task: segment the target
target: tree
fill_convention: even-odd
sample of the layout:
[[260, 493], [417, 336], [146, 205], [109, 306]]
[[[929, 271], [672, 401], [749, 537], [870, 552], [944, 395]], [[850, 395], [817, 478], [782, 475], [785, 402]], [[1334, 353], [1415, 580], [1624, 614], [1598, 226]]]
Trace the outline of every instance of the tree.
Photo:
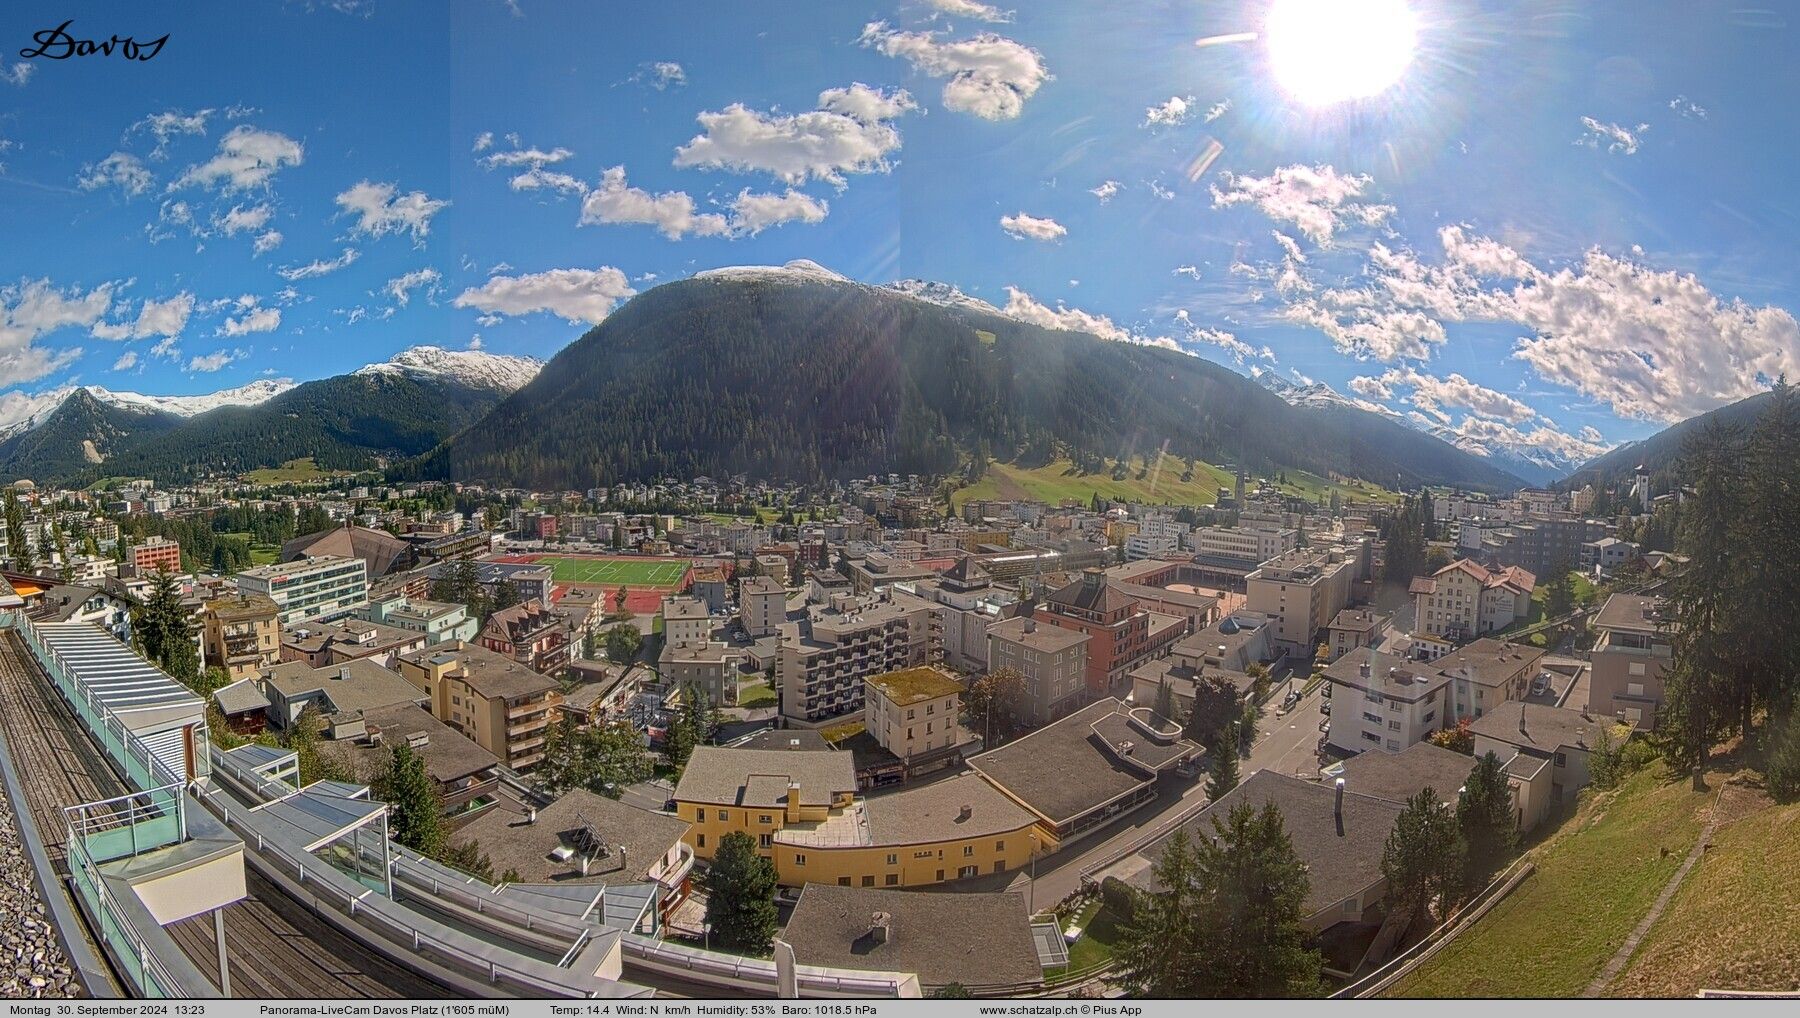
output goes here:
[[1486, 885], [1513, 854], [1517, 841], [1517, 829], [1510, 785], [1502, 761], [1491, 751], [1476, 759], [1476, 764], [1466, 781], [1456, 804], [1456, 820], [1466, 851], [1464, 885], [1472, 892]]
[[199, 680], [199, 659], [186, 607], [182, 604], [180, 591], [174, 577], [166, 572], [159, 571], [151, 576], [149, 593], [144, 600], [133, 608], [132, 632], [139, 649], [145, 657], [182, 683], [194, 688]]
[[437, 861], [490, 884], [495, 881], [491, 859], [482, 851], [477, 843], [472, 841], [464, 841], [453, 845], [443, 845], [431, 857]]
[[685, 765], [695, 747], [710, 740], [721, 722], [721, 716], [707, 695], [692, 684], [683, 687], [683, 701], [681, 709], [671, 721], [664, 741], [665, 753], [671, 766], [679, 767]]
[[1270, 804], [1259, 811], [1241, 802], [1225, 818], [1213, 817], [1213, 835], [1191, 841], [1183, 831], [1173, 836], [1155, 871], [1160, 890], [1140, 896], [1130, 921], [1124, 925], [1114, 955], [1121, 981], [1131, 995], [1166, 998], [1270, 998], [1316, 996], [1320, 991], [1320, 955], [1304, 946], [1307, 935], [1301, 923], [1310, 880], [1286, 833], [1281, 813]]
[[1164, 718], [1175, 720], [1175, 702], [1172, 685], [1166, 677], [1158, 685], [1153, 708], [1154, 712]]
[[621, 586], [617, 590], [612, 598], [615, 616], [621, 618], [628, 618], [627, 606], [628, 592], [627, 587]]
[[971, 731], [981, 736], [988, 748], [1003, 744], [1021, 733], [1025, 726], [1023, 712], [1025, 700], [1024, 678], [1016, 669], [1000, 668], [989, 672], [970, 683], [964, 699], [964, 705]]
[[972, 999], [973, 995], [966, 986], [959, 982], [953, 981], [937, 988], [927, 995], [929, 999]]
[[17, 498], [15, 489], [9, 485], [5, 488], [4, 516], [9, 554], [17, 571], [29, 573], [34, 563], [32, 552], [26, 537], [26, 529], [23, 509]]
[[1432, 905], [1436, 903], [1441, 917], [1446, 915], [1459, 896], [1465, 877], [1465, 851], [1456, 818], [1448, 803], [1441, 801], [1429, 786], [1408, 799], [1386, 841], [1380, 868], [1388, 884], [1388, 897], [1394, 911], [1410, 914], [1409, 923], [1430, 917]]
[[493, 590], [488, 607], [490, 614], [516, 605], [521, 602], [521, 596], [516, 585], [509, 578], [501, 580], [493, 586]]
[[320, 744], [325, 721], [315, 705], [308, 704], [285, 733], [285, 746], [296, 753], [299, 785], [304, 786], [318, 780], [350, 781], [353, 776], [343, 760], [337, 753], [325, 750]]
[[605, 644], [607, 659], [616, 664], [627, 664], [635, 660], [642, 646], [643, 640], [642, 634], [633, 626], [622, 621], [608, 629], [605, 635]]
[[1766, 774], [1769, 793], [1776, 801], [1784, 804], [1800, 801], [1800, 710], [1791, 711], [1784, 724], [1776, 728], [1770, 739]]
[[1209, 746], [1218, 740], [1223, 731], [1240, 720], [1242, 711], [1239, 696], [1233, 683], [1216, 673], [1207, 673], [1198, 677], [1195, 682], [1194, 701], [1187, 720], [1187, 736], [1194, 741]]
[[1432, 732], [1427, 738], [1428, 742], [1439, 747], [1467, 755], [1473, 755], [1473, 737], [1470, 728], [1473, 719], [1466, 717], [1459, 720], [1455, 727]]
[[773, 899], [776, 888], [776, 874], [773, 863], [759, 855], [751, 835], [733, 830], [722, 837], [704, 881], [708, 896], [704, 920], [724, 948], [759, 955], [770, 951], [777, 926], [777, 910]]
[[1213, 760], [1212, 775], [1207, 787], [1207, 797], [1215, 803], [1238, 786], [1240, 782], [1238, 752], [1238, 740], [1234, 731], [1227, 729], [1211, 747]]
[[392, 839], [427, 856], [436, 856], [445, 846], [448, 833], [443, 822], [443, 803], [437, 784], [427, 771], [424, 759], [405, 743], [398, 743], [393, 746], [381, 772], [372, 784], [371, 790], [378, 799], [390, 804], [389, 833]]
[[1574, 610], [1574, 589], [1571, 566], [1565, 561], [1557, 564], [1552, 570], [1551, 578], [1545, 586], [1545, 609], [1544, 613], [1547, 618], [1560, 618], [1568, 615]]
[[557, 795], [571, 788], [580, 788], [613, 798], [619, 798], [624, 786], [647, 780], [654, 771], [654, 764], [637, 730], [625, 723], [609, 722], [586, 728], [579, 728], [566, 713], [548, 732], [544, 751], [545, 757], [534, 774], [538, 787], [550, 795]]

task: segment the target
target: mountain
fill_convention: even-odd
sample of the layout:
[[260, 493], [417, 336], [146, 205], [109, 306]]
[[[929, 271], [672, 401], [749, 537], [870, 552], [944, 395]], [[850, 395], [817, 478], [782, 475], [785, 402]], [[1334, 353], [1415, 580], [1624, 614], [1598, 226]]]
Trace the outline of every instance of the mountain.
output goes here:
[[490, 415], [403, 471], [409, 476], [450, 477], [535, 486], [574, 487], [667, 475], [734, 474], [807, 480], [893, 471], [939, 474], [961, 470], [970, 457], [1046, 461], [1061, 453], [1090, 463], [1162, 449], [1177, 456], [1352, 475], [1381, 481], [1432, 482], [1499, 490], [1520, 486], [1519, 479], [1439, 440], [1366, 412], [1293, 407], [1254, 382], [1215, 363], [1163, 349], [1040, 328], [925, 286], [877, 287], [850, 282], [806, 262], [781, 267], [732, 269], [665, 284], [638, 295], [552, 359], [533, 381], [502, 402]]
[[290, 379], [256, 381], [240, 387], [194, 396], [159, 396], [109, 390], [99, 386], [65, 386], [35, 394], [10, 392], [0, 396], [0, 441], [41, 425], [75, 392], [80, 391], [106, 405], [128, 409], [161, 411], [180, 417], [187, 417], [225, 406], [246, 406], [258, 404], [295, 386]]
[[0, 438], [0, 477], [30, 477], [43, 484], [81, 483], [103, 476], [145, 476], [169, 483], [274, 466], [308, 455], [325, 469], [369, 469], [423, 453], [479, 418], [534, 375], [540, 363], [532, 359], [417, 346], [351, 373], [305, 383], [265, 382], [204, 396], [162, 397], [80, 388], [43, 394], [35, 399], [61, 395], [49, 409], [0, 401], [0, 422], [11, 408], [14, 430]]
[[1488, 460], [1494, 468], [1508, 473], [1531, 486], [1544, 486], [1566, 476], [1581, 465], [1580, 461], [1539, 446], [1510, 442], [1500, 438], [1486, 440], [1463, 434], [1440, 424], [1429, 424], [1376, 403], [1343, 395], [1322, 381], [1299, 385], [1266, 371], [1257, 377], [1261, 384], [1294, 406], [1317, 408], [1337, 407], [1364, 412], [1422, 432], [1475, 456]]
[[[1570, 483], [1575, 486], [1595, 481], [1610, 483], [1630, 478], [1639, 464], [1645, 465], [1653, 477], [1670, 474], [1676, 470], [1687, 437], [1713, 421], [1748, 432], [1767, 405], [1772, 394], [1765, 391], [1673, 425], [1645, 439], [1624, 444], [1582, 465], [1570, 474]], [[1667, 490], [1667, 486], [1659, 482], [1657, 490]]]

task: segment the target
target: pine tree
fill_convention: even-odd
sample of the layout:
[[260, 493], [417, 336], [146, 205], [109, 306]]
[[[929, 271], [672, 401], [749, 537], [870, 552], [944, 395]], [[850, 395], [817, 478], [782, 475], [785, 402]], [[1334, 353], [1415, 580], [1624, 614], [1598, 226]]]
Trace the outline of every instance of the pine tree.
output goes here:
[[34, 563], [34, 558], [26, 537], [26, 528], [23, 509], [12, 486], [7, 486], [5, 490], [4, 514], [9, 554], [16, 569], [21, 572], [29, 573]]
[[1410, 913], [1411, 922], [1429, 918], [1434, 901], [1438, 906], [1440, 917], [1446, 916], [1459, 897], [1465, 878], [1465, 850], [1454, 812], [1429, 786], [1408, 799], [1386, 841], [1380, 868], [1388, 883], [1387, 898], [1396, 912]]
[[1173, 720], [1175, 715], [1175, 701], [1171, 683], [1166, 678], [1158, 684], [1153, 710], [1161, 717]]
[[1517, 830], [1510, 786], [1503, 764], [1491, 750], [1477, 759], [1456, 804], [1456, 819], [1466, 850], [1465, 885], [1471, 892], [1484, 886], [1512, 855], [1517, 841]]
[[777, 881], [774, 865], [758, 854], [756, 844], [747, 833], [732, 831], [721, 838], [710, 868], [704, 879], [707, 892], [706, 923], [722, 947], [761, 956], [769, 951], [777, 926], [777, 912], [774, 899]]
[[133, 609], [132, 632], [139, 649], [146, 658], [177, 679], [191, 685], [198, 679], [198, 654], [190, 627], [188, 612], [182, 602], [179, 588], [173, 576], [165, 572], [157, 572], [151, 576], [148, 596]]
[[371, 788], [376, 797], [390, 805], [389, 832], [392, 839], [427, 856], [435, 856], [444, 848], [447, 836], [442, 814], [443, 804], [438, 787], [427, 771], [424, 760], [408, 744], [400, 743], [393, 746], [385, 766]]
[[1213, 765], [1211, 778], [1207, 787], [1207, 796], [1213, 803], [1220, 800], [1240, 783], [1237, 733], [1228, 727], [1212, 746]]

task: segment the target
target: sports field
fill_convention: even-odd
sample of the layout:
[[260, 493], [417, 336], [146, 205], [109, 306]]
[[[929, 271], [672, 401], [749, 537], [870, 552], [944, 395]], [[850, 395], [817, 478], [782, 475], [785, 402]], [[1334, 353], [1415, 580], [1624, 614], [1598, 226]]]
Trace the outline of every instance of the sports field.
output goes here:
[[691, 565], [687, 559], [607, 558], [599, 557], [542, 555], [529, 557], [536, 564], [550, 567], [554, 582], [612, 587], [618, 585], [668, 588], [679, 588]]

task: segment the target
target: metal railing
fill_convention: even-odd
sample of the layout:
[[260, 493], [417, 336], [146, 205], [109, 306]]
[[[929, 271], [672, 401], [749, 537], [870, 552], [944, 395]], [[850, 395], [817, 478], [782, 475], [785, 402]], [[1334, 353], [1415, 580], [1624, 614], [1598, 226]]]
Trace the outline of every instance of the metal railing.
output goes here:
[[187, 998], [195, 996], [193, 989], [181, 985], [148, 945], [131, 918], [108, 889], [94, 861], [71, 827], [68, 844], [68, 858], [71, 874], [71, 883], [94, 921], [95, 930], [111, 955], [119, 965], [130, 986], [146, 998]]
[[132, 856], [186, 841], [187, 825], [182, 784], [177, 783], [98, 801], [63, 808], [70, 846], [78, 842], [84, 854], [97, 863]]

